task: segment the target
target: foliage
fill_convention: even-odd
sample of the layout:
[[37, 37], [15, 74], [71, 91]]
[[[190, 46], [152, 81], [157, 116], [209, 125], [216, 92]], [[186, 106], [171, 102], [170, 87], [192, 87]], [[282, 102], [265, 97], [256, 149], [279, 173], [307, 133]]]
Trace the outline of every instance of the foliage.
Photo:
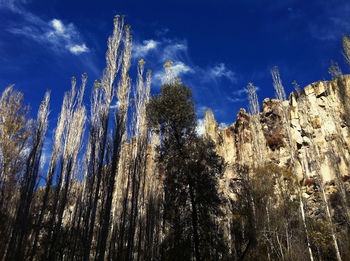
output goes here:
[[1, 195], [0, 202], [8, 201], [13, 189], [15, 189], [16, 182], [19, 181], [20, 176], [20, 172], [23, 167], [27, 142], [30, 134], [30, 121], [27, 117], [28, 111], [28, 107], [23, 105], [23, 93], [16, 91], [14, 91], [12, 85], [3, 91], [0, 101], [0, 175], [1, 173], [0, 179]]
[[309, 230], [309, 237], [313, 247], [314, 247], [316, 251], [322, 258], [326, 258], [326, 260], [330, 260], [334, 259], [335, 261], [335, 254], [332, 242], [331, 227], [330, 229], [331, 224], [330, 223], [326, 221], [322, 221], [310, 220], [308, 226], [309, 224], [310, 229]]
[[234, 182], [231, 183], [231, 189], [238, 199], [231, 202], [232, 221], [233, 225], [231, 229], [231, 237], [235, 239], [233, 258], [238, 261], [244, 258], [250, 260], [255, 260], [262, 256], [274, 259], [284, 258], [295, 255], [290, 245], [298, 244], [300, 235], [299, 228], [300, 224], [298, 216], [298, 203], [296, 200], [296, 190], [297, 184], [290, 170], [270, 164], [250, 170], [247, 166], [235, 165], [234, 170], [237, 176]]
[[162, 86], [161, 93], [151, 99], [147, 107], [148, 118], [149, 126], [152, 128], [159, 128], [162, 133], [170, 136], [162, 138], [174, 138], [178, 145], [183, 145], [194, 134], [196, 123], [196, 118], [191, 90], [187, 86], [180, 84], [173, 85], [167, 84]]
[[[23, 105], [23, 94], [13, 89], [12, 85], [3, 91], [0, 100], [0, 214], [0, 249], [4, 246], [3, 245], [7, 243], [10, 230], [15, 218], [16, 207], [18, 200], [20, 187], [23, 181], [23, 169], [25, 165], [27, 144], [31, 133], [31, 121], [27, 117], [29, 108]], [[0, 258], [3, 251], [0, 250]]]
[[[196, 124], [196, 117], [190, 89], [177, 81], [172, 84], [162, 85], [161, 93], [152, 98], [147, 108], [149, 123], [151, 127], [159, 131], [163, 140], [158, 149], [160, 155], [158, 159], [164, 170], [165, 213], [164, 217], [168, 225], [168, 235], [164, 247], [166, 251], [166, 257], [171, 260], [179, 257], [179, 253], [183, 254], [182, 258], [187, 259], [195, 256], [198, 261], [202, 257], [208, 258], [219, 254], [223, 255], [224, 253], [219, 232], [215, 226], [215, 218], [221, 215], [220, 207], [221, 201], [218, 195], [218, 188], [217, 179], [223, 172], [224, 165], [222, 159], [216, 154], [214, 145], [211, 141], [202, 139], [196, 136], [195, 130]], [[208, 246], [208, 242], [215, 243]]]

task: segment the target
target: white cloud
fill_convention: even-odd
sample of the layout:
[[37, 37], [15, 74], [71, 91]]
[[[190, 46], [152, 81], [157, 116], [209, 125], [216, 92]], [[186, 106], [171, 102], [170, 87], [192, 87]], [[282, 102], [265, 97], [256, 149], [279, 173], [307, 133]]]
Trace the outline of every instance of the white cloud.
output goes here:
[[[175, 78], [180, 77], [185, 74], [192, 73], [195, 71], [190, 67], [182, 62], [175, 62], [172, 66], [172, 77]], [[166, 75], [165, 70], [161, 70], [154, 74], [155, 81], [156, 80], [161, 81], [161, 83], [165, 83], [167, 79]]]
[[159, 44], [160, 43], [156, 41], [151, 39], [152, 40], [144, 40], [142, 44], [138, 44], [136, 43], [133, 48], [133, 56], [136, 58], [142, 58], [146, 56], [150, 51], [156, 49]]
[[65, 27], [61, 21], [57, 19], [54, 19], [50, 22], [51, 24], [54, 28], [55, 29], [57, 34], [59, 34], [64, 35], [65, 29]]
[[62, 47], [66, 50], [75, 55], [79, 55], [86, 52], [89, 52], [89, 48], [80, 39], [80, 35], [75, 26], [71, 23], [65, 25], [61, 20], [57, 19], [52, 19], [49, 23], [51, 28], [45, 32], [46, 40], [54, 46], [58, 47]]
[[184, 39], [183, 41], [180, 40], [163, 38], [163, 39], [156, 40], [152, 39], [146, 40], [141, 43], [136, 43], [133, 48], [133, 58], [144, 58], [148, 55], [152, 54], [153, 58], [148, 61], [146, 60], [147, 64], [152, 68], [157, 68], [153, 74], [153, 84], [160, 85], [166, 83], [167, 81], [166, 73], [163, 66], [165, 62], [169, 61], [173, 62], [171, 70], [172, 74], [172, 78], [181, 77], [186, 74], [193, 73], [195, 70], [188, 58], [188, 52], [187, 43]]
[[179, 75], [193, 72], [193, 69], [191, 68], [187, 65], [182, 62], [178, 62], [172, 66], [172, 72], [174, 77], [178, 77]]
[[0, 8], [5, 7], [9, 9], [14, 13], [20, 15], [21, 19], [16, 26], [7, 29], [8, 32], [18, 35], [21, 35], [31, 39], [43, 45], [48, 46], [53, 50], [58, 53], [63, 51], [67, 51], [75, 55], [79, 55], [90, 51], [86, 44], [82, 40], [79, 32], [72, 23], [65, 23], [59, 19], [56, 18], [49, 21], [45, 21], [38, 16], [21, 7], [20, 3], [25, 3], [25, 1], [5, 1], [3, 6], [0, 5]]
[[[155, 68], [152, 78], [153, 78], [153, 85], [158, 86], [167, 82], [166, 72], [163, 67], [164, 63], [168, 61], [172, 61], [172, 78], [176, 78], [178, 77], [183, 78], [187, 75], [193, 73], [194, 80], [191, 86], [192, 88], [196, 88], [195, 82], [205, 85], [206, 84], [217, 85], [221, 79], [227, 80], [231, 83], [237, 83], [237, 79], [236, 74], [223, 63], [216, 63], [211, 67], [203, 67], [192, 63], [190, 58], [188, 44], [186, 40], [182, 40], [165, 38], [159, 39], [152, 39], [144, 41], [140, 44], [140, 43], [135, 44], [133, 56], [139, 58], [147, 56], [148, 54], [152, 54], [152, 59], [148, 62], [146, 58], [148, 66]], [[186, 78], [186, 84], [191, 84], [190, 80]]]
[[228, 79], [232, 82], [237, 82], [237, 80], [234, 72], [233, 72], [225, 67], [227, 66], [223, 63], [220, 63], [209, 69], [209, 73], [208, 76], [213, 79], [219, 78], [223, 78], [223, 77]]
[[[167, 76], [163, 66], [165, 62], [172, 61], [172, 78], [179, 78], [183, 79], [184, 83], [190, 86], [196, 93], [200, 93], [199, 87], [204, 88], [209, 85], [212, 86], [220, 86], [222, 80], [224, 80], [230, 84], [237, 84], [237, 75], [225, 64], [221, 62], [214, 63], [214, 65], [209, 67], [205, 67], [195, 64], [191, 61], [188, 44], [186, 39], [181, 40], [177, 39], [161, 38], [156, 38], [152, 40], [144, 41], [143, 44], [137, 44], [136, 47], [135, 57], [143, 53], [148, 54], [152, 51], [152, 59], [148, 62], [146, 58], [147, 65], [151, 68], [154, 68], [154, 72], [152, 75], [152, 86], [158, 87], [167, 82]], [[198, 111], [198, 116], [200, 117], [205, 113], [201, 111]], [[190, 75], [192, 79], [188, 77]]]
[[182, 60], [184, 55], [187, 55], [188, 47], [187, 48], [187, 43], [186, 41], [182, 42], [174, 42], [170, 41], [170, 44], [166, 45], [164, 49], [161, 58], [163, 61], [172, 60]]
[[199, 136], [202, 136], [204, 134], [205, 130], [204, 119], [198, 119], [197, 122], [196, 131]]
[[89, 50], [85, 44], [81, 44], [83, 45], [76, 45], [69, 47], [69, 51], [74, 54], [77, 55], [82, 54], [80, 53], [88, 52]]
[[184, 61], [184, 58], [187, 57], [187, 51], [188, 49], [186, 40], [181, 41], [174, 39], [163, 39], [157, 40], [151, 39], [142, 41], [142, 43], [136, 42], [133, 47], [133, 58], [144, 58], [152, 52], [156, 55], [156, 59], [158, 63], [163, 63], [170, 60], [175, 61]]

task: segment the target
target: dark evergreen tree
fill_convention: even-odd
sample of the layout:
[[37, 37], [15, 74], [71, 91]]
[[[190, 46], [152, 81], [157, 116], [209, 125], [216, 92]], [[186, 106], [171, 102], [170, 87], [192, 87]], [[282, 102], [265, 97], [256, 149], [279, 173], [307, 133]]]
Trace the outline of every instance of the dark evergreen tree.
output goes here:
[[217, 182], [217, 177], [222, 174], [224, 165], [222, 160], [215, 152], [213, 143], [198, 137], [196, 133], [196, 117], [191, 90], [181, 83], [176, 82], [162, 86], [161, 93], [152, 98], [148, 106], [148, 117], [150, 126], [161, 133], [161, 143], [159, 147], [159, 162], [164, 172], [164, 182], [163, 186], [165, 195], [164, 208], [164, 214], [165, 226], [163, 231], [166, 235], [164, 246], [165, 258], [169, 260], [187, 260], [193, 257], [197, 260], [214, 258], [214, 255], [222, 255], [215, 246], [219, 243], [208, 245], [209, 242], [218, 242], [218, 230], [214, 219], [221, 214], [220, 209], [221, 200], [218, 195]]

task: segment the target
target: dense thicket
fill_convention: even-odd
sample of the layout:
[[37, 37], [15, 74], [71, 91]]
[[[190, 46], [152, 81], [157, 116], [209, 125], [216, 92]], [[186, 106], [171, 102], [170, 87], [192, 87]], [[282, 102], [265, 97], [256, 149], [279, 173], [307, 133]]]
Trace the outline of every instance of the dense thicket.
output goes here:
[[[4, 90], [0, 99], [0, 260], [298, 260], [349, 260], [350, 250], [349, 196], [338, 173], [335, 183], [339, 190], [327, 197], [320, 172], [320, 159], [314, 143], [310, 144], [310, 158], [315, 164], [316, 175], [312, 182], [320, 199], [318, 219], [313, 219], [308, 213], [309, 207], [303, 196], [295, 171], [295, 156], [289, 130], [290, 123], [283, 102], [286, 98], [277, 67], [272, 70], [274, 86], [283, 111], [282, 120], [287, 132], [286, 147], [291, 159], [290, 169], [268, 164], [262, 149], [266, 142], [263, 138], [256, 89], [251, 82], [247, 88], [251, 117], [254, 166], [228, 166], [216, 152], [215, 143], [207, 137], [199, 137], [196, 131], [197, 120], [191, 89], [172, 77], [170, 61], [165, 64], [167, 79], [159, 94], [150, 97], [151, 71], [145, 72], [145, 62], [142, 58], [138, 63], [135, 85], [128, 74], [131, 65], [132, 43], [129, 25], [125, 25], [123, 17], [115, 16], [113, 34], [109, 37], [106, 58], [106, 67], [100, 80], [95, 82], [91, 91], [91, 106], [88, 110], [83, 103], [88, 75], [82, 75], [80, 88], [73, 76], [70, 90], [65, 94], [56, 126], [49, 155], [43, 156], [43, 148], [48, 128], [50, 93], [46, 93], [34, 120], [28, 118], [28, 109], [23, 102], [23, 95], [11, 86]], [[344, 55], [349, 62], [349, 38], [343, 37]], [[223, 182], [223, 174], [229, 167], [234, 174], [231, 179]], [[331, 68], [332, 77], [338, 77], [340, 70]], [[276, 149], [281, 141], [274, 139], [272, 146]], [[310, 123], [305, 112], [303, 121]], [[336, 167], [337, 161], [333, 154], [333, 161]]]

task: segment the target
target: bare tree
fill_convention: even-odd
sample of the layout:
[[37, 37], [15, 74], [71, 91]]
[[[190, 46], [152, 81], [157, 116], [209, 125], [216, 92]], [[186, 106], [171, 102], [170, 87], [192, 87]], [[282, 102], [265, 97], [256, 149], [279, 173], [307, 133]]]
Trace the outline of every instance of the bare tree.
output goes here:
[[56, 193], [55, 204], [57, 204], [57, 214], [55, 213], [56, 209], [54, 209], [52, 216], [56, 221], [54, 227], [54, 231], [52, 236], [50, 249], [48, 257], [52, 260], [54, 258], [58, 243], [60, 239], [63, 214], [67, 204], [67, 197], [75, 170], [77, 158], [79, 152], [82, 145], [82, 138], [84, 134], [86, 117], [86, 110], [82, 103], [87, 77], [86, 75], [83, 75], [81, 88], [77, 92], [76, 87], [76, 81], [74, 76], [72, 80], [72, 88], [70, 92], [66, 94], [67, 99], [64, 99], [67, 112], [65, 128], [64, 145], [62, 157], [61, 167], [59, 175], [59, 181], [56, 189]]
[[33, 244], [30, 258], [32, 261], [35, 255], [36, 255], [39, 238], [40, 233], [42, 228], [42, 223], [47, 210], [47, 206], [48, 204], [50, 191], [52, 190], [52, 186], [59, 158], [59, 156], [62, 150], [62, 139], [65, 127], [66, 117], [65, 107], [63, 102], [61, 112], [59, 116], [57, 126], [55, 132], [53, 147], [51, 155], [51, 158], [46, 176], [45, 190], [42, 202], [39, 216], [35, 227]]
[[[108, 49], [106, 55], [106, 67], [99, 85], [94, 96], [91, 110], [94, 114], [92, 119], [89, 142], [91, 147], [91, 153], [89, 154], [87, 180], [90, 189], [87, 192], [89, 196], [89, 202], [85, 219], [87, 230], [87, 239], [84, 256], [84, 260], [89, 260], [91, 246], [94, 230], [98, 201], [102, 176], [105, 154], [106, 144], [108, 133], [108, 128], [110, 115], [111, 103], [115, 93], [114, 82], [118, 72], [122, 69], [120, 82], [117, 85], [122, 88], [117, 94], [118, 99], [124, 97], [130, 83], [130, 79], [128, 76], [128, 72], [130, 65], [131, 50], [132, 46], [129, 26], [124, 27], [124, 18], [117, 15], [114, 21], [114, 30], [112, 35], [108, 40]], [[126, 110], [128, 98], [124, 99], [118, 101], [118, 111]], [[124, 37], [124, 51], [121, 50], [123, 37]], [[97, 154], [95, 154], [96, 146], [96, 142], [98, 147]]]
[[338, 63], [333, 61], [334, 60], [331, 60], [331, 64], [328, 70], [328, 73], [331, 75], [332, 79], [333, 80], [334, 80], [341, 76], [342, 74], [342, 72]]
[[34, 233], [34, 241], [31, 253], [31, 260], [36, 254], [38, 241], [42, 226], [42, 222], [46, 214], [50, 191], [52, 191], [52, 187], [58, 163], [60, 167], [56, 178], [57, 182], [55, 190], [55, 194], [53, 203], [54, 207], [48, 214], [49, 225], [51, 228], [48, 232], [47, 239], [44, 245], [47, 258], [53, 258], [57, 242], [60, 237], [63, 213], [65, 209], [71, 178], [75, 168], [77, 156], [81, 145], [86, 117], [85, 108], [82, 103], [87, 77], [86, 75], [83, 75], [81, 88], [76, 91], [76, 79], [72, 77], [72, 87], [70, 91], [66, 93], [63, 101], [62, 108], [55, 135], [55, 141], [53, 149], [49, 168], [46, 179], [46, 186], [40, 213]]
[[260, 122], [259, 117], [260, 108], [258, 98], [256, 91], [256, 87], [252, 84], [254, 83], [249, 83], [247, 86], [247, 92], [249, 103], [249, 110], [251, 114], [251, 118], [253, 125], [252, 133], [253, 145], [254, 154], [257, 156], [257, 162], [260, 166], [263, 162], [263, 157], [262, 148], [263, 144], [261, 144], [261, 126]]
[[[281, 81], [279, 71], [277, 65], [271, 69], [271, 71], [276, 98], [278, 99], [282, 108], [283, 115], [282, 116], [285, 127], [287, 134], [287, 139], [288, 147], [291, 158], [291, 160], [293, 167], [295, 177], [297, 180], [297, 168], [295, 159], [294, 146], [292, 145], [292, 141], [290, 132], [290, 128], [288, 120], [288, 114], [287, 109], [284, 103], [286, 100], [286, 96], [284, 88]], [[300, 188], [298, 186], [299, 203], [301, 212], [301, 216], [303, 223], [307, 241], [307, 245], [309, 253], [310, 260], [313, 261], [313, 256], [310, 243], [306, 221], [305, 215], [304, 206], [302, 195]]]
[[110, 164], [110, 168], [107, 168], [108, 178], [108, 185], [106, 193], [107, 194], [105, 204], [102, 208], [104, 209], [101, 219], [101, 230], [98, 247], [97, 260], [104, 260], [109, 229], [110, 227], [110, 221], [112, 202], [115, 185], [115, 179], [118, 172], [118, 165], [122, 146], [126, 139], [126, 128], [129, 98], [131, 83], [128, 73], [130, 65], [132, 44], [131, 42], [130, 27], [126, 25], [125, 32], [121, 78], [118, 84], [117, 96], [118, 100], [118, 109], [115, 114], [115, 121], [114, 132], [111, 146], [112, 150], [111, 154], [112, 158], [109, 160]]
[[343, 49], [344, 50], [343, 54], [345, 59], [349, 66], [350, 66], [350, 41], [349, 37], [348, 37], [344, 35], [342, 39]]
[[[336, 252], [337, 260], [340, 261], [341, 257], [339, 249], [336, 235], [334, 230], [332, 218], [328, 201], [325, 191], [323, 179], [321, 175], [321, 168], [320, 163], [321, 161], [315, 144], [314, 143], [313, 138], [311, 133], [307, 133], [310, 143], [311, 155], [314, 160], [318, 182], [320, 186], [322, 194], [323, 203], [325, 207], [328, 220], [330, 224], [330, 228], [334, 245]], [[298, 87], [298, 86], [295, 82], [295, 88], [298, 94], [299, 98], [299, 108], [300, 112], [299, 114], [301, 118], [303, 123], [306, 123], [306, 126], [310, 125], [310, 120], [308, 117], [307, 111], [305, 107], [307, 104], [307, 100], [305, 99], [305, 95], [303, 95]]]

